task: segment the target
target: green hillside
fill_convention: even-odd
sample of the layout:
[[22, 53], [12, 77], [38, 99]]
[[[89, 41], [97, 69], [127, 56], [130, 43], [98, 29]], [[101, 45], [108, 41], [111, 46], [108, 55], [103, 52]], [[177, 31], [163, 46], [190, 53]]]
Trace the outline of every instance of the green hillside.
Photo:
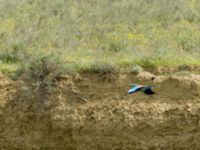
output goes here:
[[200, 65], [200, 60], [200, 1], [196, 0], [53, 0], [18, 0], [12, 1], [0, 0], [0, 69], [3, 72], [13, 72], [36, 57], [50, 56], [51, 53], [59, 55], [66, 62], [66, 66], [72, 70], [90, 70], [100, 63], [104, 63], [119, 67], [131, 67], [137, 64], [144, 67], [161, 66]]

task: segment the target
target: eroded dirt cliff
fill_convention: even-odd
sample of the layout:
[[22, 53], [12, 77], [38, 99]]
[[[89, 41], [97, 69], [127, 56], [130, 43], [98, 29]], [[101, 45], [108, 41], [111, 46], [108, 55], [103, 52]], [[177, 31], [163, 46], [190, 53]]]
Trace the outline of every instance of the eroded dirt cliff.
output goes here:
[[[9, 150], [99, 150], [131, 150], [135, 149], [139, 150], [182, 149], [200, 149], [199, 143], [200, 141], [200, 98], [199, 94], [200, 82], [200, 75], [190, 75], [182, 77], [178, 76], [156, 76], [144, 72], [136, 76], [132, 74], [120, 74], [119, 79], [109, 82], [104, 80], [97, 74], [85, 74], [73, 76], [68, 76], [59, 83], [59, 90], [41, 100], [34, 93], [23, 81], [13, 81], [3, 76], [0, 80], [0, 149]], [[130, 83], [136, 83], [153, 84], [157, 95], [149, 96], [139, 93], [131, 95], [127, 95], [127, 91]]]

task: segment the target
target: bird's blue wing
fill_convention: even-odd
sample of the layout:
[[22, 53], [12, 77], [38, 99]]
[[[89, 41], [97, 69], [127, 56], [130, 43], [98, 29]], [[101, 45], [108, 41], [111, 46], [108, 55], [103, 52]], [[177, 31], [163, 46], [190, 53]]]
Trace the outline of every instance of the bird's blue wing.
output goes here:
[[140, 91], [142, 87], [140, 86], [134, 86], [136, 87], [132, 87], [132, 88], [128, 90], [128, 94], [130, 94]]

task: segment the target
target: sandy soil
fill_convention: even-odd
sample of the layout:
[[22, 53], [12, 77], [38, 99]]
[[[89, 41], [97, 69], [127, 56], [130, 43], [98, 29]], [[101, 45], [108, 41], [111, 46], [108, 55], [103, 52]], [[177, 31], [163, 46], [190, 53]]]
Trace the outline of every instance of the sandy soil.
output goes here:
[[[200, 89], [200, 76], [194, 74], [182, 77], [173, 75], [167, 76], [156, 76], [147, 72], [143, 72], [137, 75], [127, 73], [118, 75], [114, 80], [104, 81], [105, 77], [100, 76], [97, 74], [85, 74], [65, 77], [59, 84], [59, 90], [47, 98], [39, 99], [29, 87], [23, 81], [13, 81], [5, 77], [0, 77], [0, 149], [5, 150], [169, 150], [175, 149], [188, 150], [196, 150], [200, 149]], [[148, 96], [141, 93], [131, 95], [127, 95], [127, 91], [130, 83], [144, 83], [154, 85], [156, 95], [152, 96]]]

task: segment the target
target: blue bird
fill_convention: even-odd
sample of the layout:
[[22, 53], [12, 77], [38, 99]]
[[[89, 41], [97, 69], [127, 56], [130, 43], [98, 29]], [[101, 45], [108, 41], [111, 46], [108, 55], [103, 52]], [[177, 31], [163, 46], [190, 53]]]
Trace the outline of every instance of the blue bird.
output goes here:
[[144, 94], [151, 95], [156, 93], [153, 91], [153, 87], [149, 85], [141, 85], [133, 84], [132, 86], [131, 84], [131, 89], [128, 90], [128, 94], [130, 94], [135, 93], [140, 91], [146, 93]]

